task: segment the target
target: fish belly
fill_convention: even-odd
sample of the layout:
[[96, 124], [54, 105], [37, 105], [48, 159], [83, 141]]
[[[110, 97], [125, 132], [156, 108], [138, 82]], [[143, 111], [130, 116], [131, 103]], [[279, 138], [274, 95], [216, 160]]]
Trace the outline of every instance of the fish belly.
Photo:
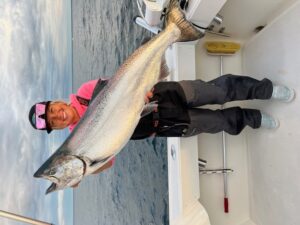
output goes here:
[[88, 138], [82, 141], [79, 153], [93, 160], [105, 158], [109, 156], [116, 155], [125, 145], [133, 134], [134, 130], [137, 125], [144, 106], [144, 97], [149, 90], [158, 82], [160, 71], [161, 60], [164, 53], [168, 46], [176, 40], [176, 31], [168, 29], [164, 32], [162, 32], [156, 38], [143, 48], [136, 50], [138, 52], [133, 54], [134, 57], [130, 57], [123, 65], [112, 80], [116, 84], [112, 84], [108, 94], [105, 96], [105, 100], [101, 101], [95, 111], [100, 113], [92, 115], [97, 123], [93, 125], [89, 131]]

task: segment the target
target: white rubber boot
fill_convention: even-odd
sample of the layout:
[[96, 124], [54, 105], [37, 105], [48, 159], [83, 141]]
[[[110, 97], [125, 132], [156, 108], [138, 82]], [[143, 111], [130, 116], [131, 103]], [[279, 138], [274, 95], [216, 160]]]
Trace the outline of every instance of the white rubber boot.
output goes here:
[[295, 91], [292, 89], [285, 86], [278, 85], [274, 85], [272, 94], [271, 99], [273, 99], [285, 102], [291, 102], [295, 97]]
[[262, 118], [261, 121], [261, 127], [268, 129], [277, 129], [279, 126], [279, 121], [271, 116], [266, 114], [262, 112], [261, 113]]

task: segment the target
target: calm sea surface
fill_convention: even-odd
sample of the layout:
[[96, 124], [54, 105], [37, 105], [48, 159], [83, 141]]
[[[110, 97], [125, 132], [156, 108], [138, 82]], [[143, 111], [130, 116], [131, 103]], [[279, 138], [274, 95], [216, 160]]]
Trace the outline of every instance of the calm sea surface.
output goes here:
[[[122, 151], [117, 155], [115, 165], [109, 170], [98, 175], [87, 177], [74, 192], [74, 225], [127, 225], [162, 225], [169, 224], [168, 202], [167, 159], [166, 138], [150, 138], [139, 141], [130, 141]], [[80, 84], [88, 80], [112, 76], [125, 59], [139, 46], [143, 38], [150, 36], [150, 34], [133, 23], [133, 19], [138, 13], [135, 0], [96, 0], [92, 1], [72, 0], [73, 57], [73, 91], [76, 91]]]

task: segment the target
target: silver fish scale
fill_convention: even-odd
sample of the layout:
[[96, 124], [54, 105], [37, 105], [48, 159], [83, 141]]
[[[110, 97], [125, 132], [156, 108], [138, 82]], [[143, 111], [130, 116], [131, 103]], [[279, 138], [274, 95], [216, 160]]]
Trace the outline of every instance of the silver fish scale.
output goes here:
[[[68, 146], [71, 152], [77, 155], [88, 157], [91, 160], [100, 160], [109, 156], [116, 155], [124, 146], [130, 138], [140, 118], [140, 115], [144, 105], [144, 96], [154, 85], [158, 80], [160, 71], [161, 59], [167, 47], [177, 38], [173, 30], [169, 30], [161, 33], [158, 37], [152, 40], [133, 54], [123, 65], [118, 71], [114, 78], [109, 81], [107, 87], [94, 99], [82, 121], [78, 124], [73, 133], [69, 141]], [[174, 25], [172, 29], [177, 29]], [[115, 127], [119, 129], [111, 129]]]

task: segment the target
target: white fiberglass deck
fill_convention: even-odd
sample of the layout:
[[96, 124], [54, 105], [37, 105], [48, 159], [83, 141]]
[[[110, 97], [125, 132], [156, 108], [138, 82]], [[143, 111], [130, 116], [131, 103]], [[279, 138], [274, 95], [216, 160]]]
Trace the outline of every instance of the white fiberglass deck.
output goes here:
[[[199, 201], [200, 196], [198, 164], [198, 143], [197, 135], [193, 137], [185, 138], [168, 138], [168, 166], [169, 198], [169, 203], [170, 225], [181, 224], [206, 225], [210, 225], [207, 213]], [[174, 44], [167, 52], [167, 59], [171, 72], [171, 80], [195, 79], [195, 45], [192, 43], [188, 44]]]

